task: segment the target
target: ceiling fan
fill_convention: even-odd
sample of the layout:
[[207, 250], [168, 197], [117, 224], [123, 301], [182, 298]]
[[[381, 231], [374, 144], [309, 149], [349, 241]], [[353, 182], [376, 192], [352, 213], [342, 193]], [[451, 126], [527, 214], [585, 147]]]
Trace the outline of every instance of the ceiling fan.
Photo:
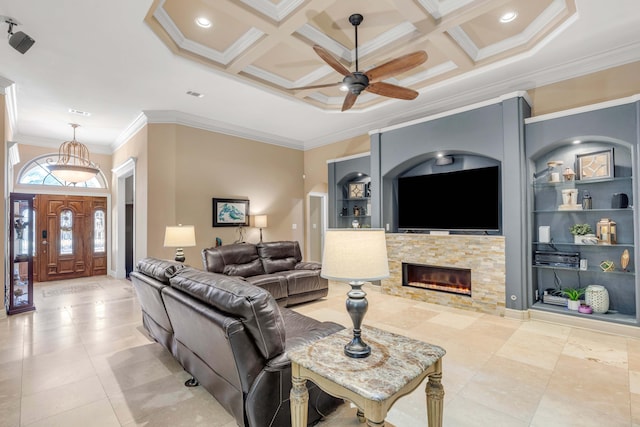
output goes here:
[[357, 29], [364, 17], [360, 14], [352, 14], [349, 18], [349, 22], [354, 26], [355, 34], [355, 71], [351, 72], [346, 68], [325, 49], [317, 44], [313, 46], [314, 51], [329, 65], [336, 71], [344, 76], [342, 82], [293, 88], [292, 90], [312, 89], [342, 85], [347, 88], [348, 92], [343, 103], [342, 112], [350, 109], [355, 103], [358, 96], [363, 90], [387, 97], [409, 100], [415, 99], [418, 95], [417, 91], [381, 81], [392, 76], [409, 70], [425, 62], [428, 57], [425, 51], [418, 51], [404, 55], [363, 72], [358, 70], [358, 38]]

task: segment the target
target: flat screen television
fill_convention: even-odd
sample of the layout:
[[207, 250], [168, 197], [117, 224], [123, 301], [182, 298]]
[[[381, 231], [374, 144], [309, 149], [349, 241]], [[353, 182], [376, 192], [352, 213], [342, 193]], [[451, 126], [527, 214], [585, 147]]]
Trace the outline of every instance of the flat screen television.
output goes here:
[[450, 172], [397, 178], [398, 226], [400, 230], [436, 230], [459, 231], [499, 231], [501, 218], [500, 207], [501, 184], [499, 166], [487, 167]]

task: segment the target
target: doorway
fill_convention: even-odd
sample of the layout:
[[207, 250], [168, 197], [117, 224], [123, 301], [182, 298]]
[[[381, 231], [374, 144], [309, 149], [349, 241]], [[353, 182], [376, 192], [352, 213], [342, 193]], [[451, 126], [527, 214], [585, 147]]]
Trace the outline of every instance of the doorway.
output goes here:
[[34, 268], [38, 271], [37, 280], [41, 282], [102, 275], [107, 275], [107, 197], [39, 194], [34, 198], [34, 209], [36, 213], [36, 222], [35, 237], [37, 254], [34, 258]]
[[308, 216], [307, 221], [307, 260], [312, 261], [321, 262], [323, 253], [324, 233], [326, 229], [327, 207], [327, 193], [320, 193], [312, 192], [308, 194], [307, 207]]

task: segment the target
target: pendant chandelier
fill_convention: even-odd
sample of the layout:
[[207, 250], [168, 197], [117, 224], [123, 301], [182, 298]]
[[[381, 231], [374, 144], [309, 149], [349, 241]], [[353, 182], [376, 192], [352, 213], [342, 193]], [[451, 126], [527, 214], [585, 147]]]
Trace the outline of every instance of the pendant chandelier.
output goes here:
[[83, 144], [76, 140], [75, 132], [79, 124], [69, 123], [73, 130], [73, 139], [62, 143], [59, 149], [58, 158], [57, 162], [47, 165], [48, 169], [52, 175], [59, 179], [68, 183], [75, 184], [87, 181], [93, 178], [99, 171], [99, 167], [90, 160], [90, 156], [88, 148]]

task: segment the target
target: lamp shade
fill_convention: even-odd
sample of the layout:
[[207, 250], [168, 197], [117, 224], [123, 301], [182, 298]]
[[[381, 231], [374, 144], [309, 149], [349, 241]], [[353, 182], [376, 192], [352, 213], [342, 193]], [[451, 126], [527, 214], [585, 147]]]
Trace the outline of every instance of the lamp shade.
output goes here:
[[267, 228], [267, 215], [255, 215], [254, 218], [254, 227], [259, 228]]
[[353, 281], [371, 281], [383, 279], [389, 277], [389, 272], [385, 233], [384, 229], [368, 229], [330, 229], [326, 231], [325, 238], [322, 265], [321, 276], [328, 279], [348, 282]]
[[196, 246], [195, 231], [194, 226], [190, 225], [186, 225], [184, 226], [181, 225], [177, 226], [167, 226], [166, 228], [164, 242], [164, 247], [189, 247]]

